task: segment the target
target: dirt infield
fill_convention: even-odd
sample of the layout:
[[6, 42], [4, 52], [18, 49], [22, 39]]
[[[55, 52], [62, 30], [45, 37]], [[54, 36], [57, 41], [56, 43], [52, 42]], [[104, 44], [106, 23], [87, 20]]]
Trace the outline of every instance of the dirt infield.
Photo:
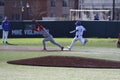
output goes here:
[[[53, 49], [43, 50], [41, 48], [37, 47], [38, 48], [34, 47], [36, 48], [31, 47], [27, 47], [19, 46], [12, 46], [8, 45], [6, 46], [0, 46], [0, 51], [13, 51], [18, 52], [16, 51], [25, 52], [61, 52], [61, 50], [59, 49], [55, 50], [57, 49]], [[70, 52], [68, 50], [64, 50], [64, 52]], [[63, 52], [63, 51], [62, 50], [62, 52]]]
[[13, 61], [8, 61], [7, 63], [11, 64], [24, 65], [39, 66], [56, 67], [69, 67], [84, 68], [120, 68], [120, 61], [113, 61], [98, 59], [87, 58], [81, 57], [77, 57], [63, 56], [47, 56], [45, 57], [41, 57], [35, 58], [25, 59]]
[[[119, 68], [120, 70], [120, 61], [112, 61], [108, 60], [96, 59], [89, 58], [79, 57], [61, 56], [48, 56], [46, 57], [42, 57], [27, 59], [12, 61], [8, 61], [7, 63], [20, 65], [24, 65], [39, 66], [57, 67], [69, 67], [84, 68]], [[41, 49], [38, 47], [31, 47], [17, 46], [11, 45], [13, 46], [9, 45], [3, 45], [5, 46], [0, 46], [0, 51], [15, 51], [15, 52], [19, 51], [22, 52], [20, 51], [25, 52], [44, 52], [42, 49]], [[75, 50], [69, 51], [67, 50], [61, 51], [58, 49], [59, 50], [50, 49], [46, 51], [45, 52], [68, 52], [68, 53], [71, 52], [73, 53], [74, 51], [74, 53], [79, 52], [87, 53], [102, 54], [100, 53], [109, 54], [107, 53], [112, 54], [119, 54], [119, 51], [113, 50], [107, 50], [105, 51], [101, 49], [102, 50], [96, 50], [96, 51], [92, 49], [88, 50], [89, 49], [85, 50]]]

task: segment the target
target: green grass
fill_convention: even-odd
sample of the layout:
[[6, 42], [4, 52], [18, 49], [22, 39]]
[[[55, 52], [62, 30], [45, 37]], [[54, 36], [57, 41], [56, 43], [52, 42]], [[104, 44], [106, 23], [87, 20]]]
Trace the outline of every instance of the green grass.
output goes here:
[[[94, 58], [103, 59], [120, 61], [120, 49], [116, 48], [116, 44], [115, 43], [117, 39], [113, 39], [109, 38], [105, 39], [101, 38], [88, 38], [89, 42], [85, 45], [87, 46], [81, 46], [81, 43], [80, 45], [79, 41], [74, 45], [73, 50], [74, 51], [69, 52], [28, 52], [30, 51], [26, 52], [20, 51], [22, 52], [10, 51], [0, 51], [0, 80], [119, 80], [120, 78], [120, 69], [104, 69], [86, 68], [73, 68], [55, 67], [48, 67], [32, 66], [14, 65], [5, 63], [8, 61], [30, 58], [46, 56], [52, 55], [55, 56], [76, 56]], [[3, 48], [10, 47], [16, 47], [14, 46], [20, 47], [27, 48], [25, 47], [38, 48], [42, 49], [42, 38], [22, 38], [12, 39], [12, 38], [8, 40], [11, 43], [16, 45], [4, 45], [0, 43], [0, 47], [5, 47]], [[73, 38], [55, 38], [55, 41], [66, 47], [67, 46], [71, 43], [72, 39]], [[52, 44], [48, 42], [47, 44], [47, 48], [50, 49], [58, 49], [59, 51], [59, 48]], [[79, 51], [77, 52], [73, 52], [75, 51]]]

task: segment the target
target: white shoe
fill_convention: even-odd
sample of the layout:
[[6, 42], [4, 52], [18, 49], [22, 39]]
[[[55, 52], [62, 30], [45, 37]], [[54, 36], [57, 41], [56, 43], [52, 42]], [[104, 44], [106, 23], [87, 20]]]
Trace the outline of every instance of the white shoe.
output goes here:
[[71, 50], [71, 49], [68, 45], [67, 48], [70, 52]]

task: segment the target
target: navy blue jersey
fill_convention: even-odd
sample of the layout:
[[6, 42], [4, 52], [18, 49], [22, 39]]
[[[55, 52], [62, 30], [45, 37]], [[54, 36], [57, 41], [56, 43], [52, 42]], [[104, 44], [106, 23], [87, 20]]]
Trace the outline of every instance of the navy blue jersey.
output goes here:
[[10, 27], [10, 22], [6, 20], [5, 19], [2, 23], [2, 29], [5, 31], [9, 31]]

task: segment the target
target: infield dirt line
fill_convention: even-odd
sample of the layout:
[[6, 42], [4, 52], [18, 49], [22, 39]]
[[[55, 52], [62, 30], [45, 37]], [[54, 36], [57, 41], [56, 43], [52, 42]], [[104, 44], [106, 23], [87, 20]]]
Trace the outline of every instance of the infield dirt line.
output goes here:
[[61, 51], [62, 50], [56, 49], [54, 49], [42, 50], [42, 48], [36, 47], [30, 47], [16, 46], [0, 46], [0, 51], [16, 51], [29, 52], [64, 52], [62, 51], [66, 52], [69, 52], [69, 50], [65, 50]]
[[87, 49], [76, 50], [72, 50], [70, 51], [66, 49], [66, 48], [62, 51], [59, 49], [54, 49], [48, 48], [48, 50], [41, 50], [43, 49], [39, 47], [35, 47], [29, 46], [31, 47], [27, 46], [20, 46], [6, 45], [2, 45], [4, 46], [0, 46], [0, 51], [17, 51], [28, 52], [70, 52], [68, 53], [73, 52], [71, 53], [75, 52], [73, 53], [80, 53], [78, 52], [85, 53], [89, 53], [100, 54], [104, 53], [105, 54], [120, 54], [120, 52], [118, 50], [114, 50], [106, 49], [108, 50], [104, 49], [105, 50], [101, 49], [94, 50], [96, 49], [89, 49], [91, 48]]

